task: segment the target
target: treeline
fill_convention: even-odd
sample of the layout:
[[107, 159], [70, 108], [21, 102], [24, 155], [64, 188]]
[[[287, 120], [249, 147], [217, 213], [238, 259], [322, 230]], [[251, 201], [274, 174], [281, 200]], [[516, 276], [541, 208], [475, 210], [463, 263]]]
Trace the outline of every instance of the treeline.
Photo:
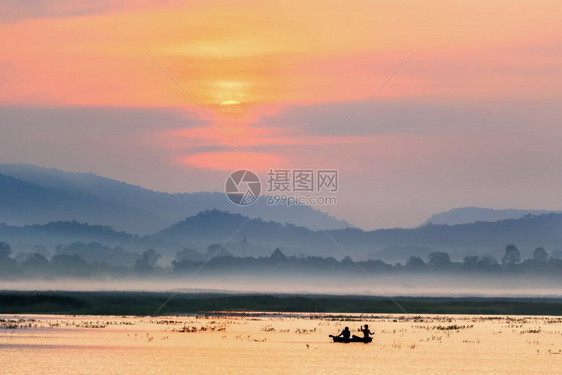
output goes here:
[[420, 257], [414, 256], [409, 257], [405, 263], [388, 264], [381, 260], [356, 261], [349, 255], [340, 260], [330, 257], [323, 257], [309, 256], [305, 257], [285, 256], [278, 248], [268, 257], [251, 258], [247, 257], [243, 258], [225, 255], [225, 249], [214, 249], [212, 245], [207, 252], [218, 251], [223, 255], [206, 261], [192, 258], [193, 250], [184, 250], [176, 254], [176, 258], [172, 263], [174, 272], [195, 271], [203, 265], [210, 270], [224, 270], [244, 272], [251, 272], [256, 270], [271, 271], [279, 270], [300, 272], [315, 271], [326, 273], [353, 273], [362, 272], [383, 273], [402, 272], [437, 273], [448, 272], [489, 273], [495, 274], [510, 273], [546, 273], [550, 272], [562, 275], [562, 259], [549, 257], [548, 252], [542, 247], [535, 249], [532, 258], [523, 260], [519, 249], [514, 245], [507, 245], [503, 259], [499, 260], [491, 256], [465, 256], [461, 262], [453, 262], [447, 252], [434, 252], [429, 254], [425, 260]]
[[60, 245], [56, 247], [54, 255], [50, 255], [47, 249], [42, 246], [36, 246], [29, 252], [20, 252], [14, 258], [11, 246], [5, 242], [0, 242], [0, 279], [49, 279], [75, 277], [82, 278], [105, 276], [117, 276], [136, 275], [159, 271], [164, 272], [168, 270], [157, 265], [161, 255], [153, 249], [149, 249], [140, 254], [127, 251], [120, 247], [110, 248], [98, 243], [84, 243], [78, 242], [67, 245]]
[[232, 273], [246, 275], [265, 273], [310, 274], [348, 275], [360, 272], [379, 273], [448, 273], [455, 272], [500, 274], [529, 273], [562, 275], [562, 259], [550, 257], [547, 251], [541, 247], [534, 250], [532, 258], [522, 259], [519, 249], [514, 245], [507, 245], [503, 258], [499, 260], [491, 256], [467, 256], [460, 262], [452, 261], [446, 252], [433, 252], [425, 259], [413, 255], [403, 263], [389, 264], [379, 260], [357, 261], [348, 256], [340, 260], [330, 257], [308, 256], [304, 257], [286, 256], [280, 249], [276, 249], [269, 257], [240, 257], [232, 255], [228, 250], [217, 244], [210, 245], [204, 254], [191, 249], [184, 249], [176, 253], [174, 259], [166, 265], [161, 264], [162, 255], [152, 248], [138, 254], [119, 247], [111, 248], [98, 243], [75, 243], [57, 246], [53, 255], [49, 254], [46, 248], [39, 246], [34, 247], [31, 252], [20, 252], [14, 257], [10, 244], [0, 241], [0, 277], [4, 279], [46, 279], [76, 277], [82, 278], [99, 277], [153, 276], [158, 277], [181, 276], [195, 272], [199, 274]]

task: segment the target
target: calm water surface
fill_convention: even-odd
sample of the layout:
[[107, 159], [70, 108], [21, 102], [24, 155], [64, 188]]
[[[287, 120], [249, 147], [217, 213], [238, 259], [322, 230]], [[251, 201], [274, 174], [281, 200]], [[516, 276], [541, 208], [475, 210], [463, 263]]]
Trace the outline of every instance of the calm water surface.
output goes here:
[[[29, 315], [1, 315], [0, 348], [1, 374], [8, 374], [248, 374], [489, 374], [553, 374], [562, 372], [562, 317], [431, 316], [304, 314], [237, 314], [205, 317], [124, 317]], [[364, 322], [377, 332], [373, 344], [340, 344], [330, 342], [328, 334], [336, 334], [347, 325], [354, 331]]]

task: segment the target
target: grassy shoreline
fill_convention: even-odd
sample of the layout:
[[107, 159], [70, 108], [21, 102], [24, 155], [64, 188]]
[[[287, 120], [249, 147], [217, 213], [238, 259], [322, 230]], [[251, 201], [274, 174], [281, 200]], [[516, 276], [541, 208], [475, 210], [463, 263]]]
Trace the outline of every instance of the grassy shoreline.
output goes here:
[[[178, 293], [159, 311], [159, 315], [190, 314], [203, 314], [213, 311], [313, 312], [338, 313], [402, 313], [397, 305], [387, 297], [332, 295], [254, 294], [190, 293]], [[161, 292], [107, 292], [39, 291], [0, 291], [0, 314], [40, 314], [105, 315], [153, 315], [163, 303], [173, 294]], [[409, 314], [471, 314], [494, 315], [562, 315], [562, 298], [474, 297], [394, 297]]]

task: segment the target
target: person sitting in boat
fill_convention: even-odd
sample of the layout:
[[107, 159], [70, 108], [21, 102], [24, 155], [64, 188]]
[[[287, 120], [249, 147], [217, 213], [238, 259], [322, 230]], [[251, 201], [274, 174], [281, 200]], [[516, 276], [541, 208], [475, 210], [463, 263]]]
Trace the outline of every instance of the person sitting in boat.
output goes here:
[[[363, 339], [367, 339], [371, 337], [369, 336], [375, 334], [369, 330], [369, 327], [366, 323], [365, 325], [360, 327], [360, 329], [363, 334]], [[356, 339], [361, 339], [361, 338], [355, 335], [353, 335], [353, 338]]]
[[345, 327], [342, 331], [337, 337], [342, 337], [346, 339], [349, 339], [351, 334], [349, 328], [347, 327]]

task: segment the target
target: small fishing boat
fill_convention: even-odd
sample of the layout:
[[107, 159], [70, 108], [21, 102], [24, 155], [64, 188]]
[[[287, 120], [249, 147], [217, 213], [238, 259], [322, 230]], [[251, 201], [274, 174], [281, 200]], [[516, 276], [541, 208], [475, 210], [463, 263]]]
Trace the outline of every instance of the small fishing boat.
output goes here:
[[346, 338], [339, 336], [329, 335], [333, 340], [333, 342], [346, 343], [359, 342], [364, 343], [368, 343], [372, 342], [372, 337], [362, 338], [364, 337], [359, 337], [355, 336], [351, 338]]

